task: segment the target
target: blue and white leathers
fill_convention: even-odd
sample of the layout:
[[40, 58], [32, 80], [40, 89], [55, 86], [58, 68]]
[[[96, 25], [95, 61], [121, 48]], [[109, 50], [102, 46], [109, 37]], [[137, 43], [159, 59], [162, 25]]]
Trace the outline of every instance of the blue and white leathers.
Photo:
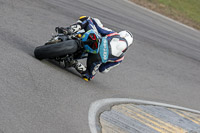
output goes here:
[[98, 20], [100, 19], [87, 17], [87, 19], [81, 20], [78, 21], [78, 22], [85, 31], [92, 30], [97, 33], [95, 34], [100, 34], [102, 37], [101, 43], [99, 47], [99, 52], [98, 50], [97, 54], [91, 53], [88, 54], [87, 65], [87, 77], [90, 79], [94, 78], [95, 75], [98, 71], [104, 73], [108, 72], [111, 69], [117, 66], [121, 63], [124, 58], [124, 53], [127, 49], [128, 48], [128, 44], [126, 40], [123, 38], [117, 33], [107, 28], [103, 27], [103, 24]]
[[102, 63], [106, 63], [108, 60], [109, 54], [109, 50], [107, 37], [103, 37], [101, 40], [101, 44], [99, 49], [99, 53], [101, 58]]

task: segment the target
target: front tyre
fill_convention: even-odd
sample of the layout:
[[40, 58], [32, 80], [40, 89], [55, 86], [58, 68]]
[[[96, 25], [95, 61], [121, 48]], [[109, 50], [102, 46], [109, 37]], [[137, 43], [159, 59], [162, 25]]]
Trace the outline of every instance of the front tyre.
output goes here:
[[36, 47], [34, 51], [34, 54], [36, 58], [40, 60], [45, 59], [58, 57], [63, 56], [69, 54], [71, 54], [77, 51], [78, 47], [78, 45], [77, 41], [73, 40], [68, 40], [66, 41], [57, 43], [49, 45], [45, 45]]

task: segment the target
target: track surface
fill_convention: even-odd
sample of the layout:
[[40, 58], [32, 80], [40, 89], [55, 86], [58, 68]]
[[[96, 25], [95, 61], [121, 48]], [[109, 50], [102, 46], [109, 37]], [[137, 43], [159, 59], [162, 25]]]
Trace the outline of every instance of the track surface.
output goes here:
[[[89, 133], [88, 120], [88, 111], [90, 104], [96, 100], [107, 98], [131, 98], [148, 100], [177, 105], [200, 110], [200, 37], [200, 33], [186, 28], [182, 26], [167, 20], [120, 0], [83, 0], [33, 0], [0, 0], [0, 101], [0, 132], [5, 133], [62, 133], [66, 132], [73, 133]], [[124, 29], [130, 30], [135, 35], [135, 46], [130, 48], [123, 63], [117, 68], [106, 74], [98, 74], [93, 81], [89, 82], [82, 80], [74, 70], [65, 70], [47, 61], [38, 61], [33, 56], [33, 51], [35, 47], [41, 45], [50, 38], [55, 26], [66, 26], [76, 21], [80, 15], [94, 16], [101, 19], [105, 26], [117, 31]]]

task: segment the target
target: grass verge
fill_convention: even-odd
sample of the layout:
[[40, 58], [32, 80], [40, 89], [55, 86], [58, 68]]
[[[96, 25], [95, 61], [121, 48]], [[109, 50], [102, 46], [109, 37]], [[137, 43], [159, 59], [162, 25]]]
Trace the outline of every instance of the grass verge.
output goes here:
[[200, 0], [130, 0], [133, 1], [135, 3], [150, 9], [164, 15], [169, 17], [180, 22], [190, 26], [196, 29], [200, 30]]

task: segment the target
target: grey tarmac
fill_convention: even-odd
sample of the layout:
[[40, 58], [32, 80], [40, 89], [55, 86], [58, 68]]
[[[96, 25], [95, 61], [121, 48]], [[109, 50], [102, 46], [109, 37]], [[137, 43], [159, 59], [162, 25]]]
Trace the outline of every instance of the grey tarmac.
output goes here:
[[[97, 100], [107, 98], [128, 98], [148, 100], [176, 105], [198, 110], [200, 110], [200, 48], [200, 32], [195, 31], [173, 22], [126, 2], [122, 0], [34, 0], [0, 0], [0, 132], [7, 133], [84, 133], [90, 132], [88, 121], [88, 112], [91, 103]], [[129, 48], [122, 64], [106, 74], [97, 74], [93, 81], [89, 82], [85, 82], [75, 70], [71, 69], [66, 70], [48, 61], [40, 61], [34, 58], [33, 52], [35, 47], [42, 45], [49, 39], [56, 26], [67, 26], [73, 23], [82, 15], [97, 17], [101, 20], [105, 27], [108, 27], [118, 32], [121, 30], [127, 29], [133, 33], [135, 40], [135, 45]]]

